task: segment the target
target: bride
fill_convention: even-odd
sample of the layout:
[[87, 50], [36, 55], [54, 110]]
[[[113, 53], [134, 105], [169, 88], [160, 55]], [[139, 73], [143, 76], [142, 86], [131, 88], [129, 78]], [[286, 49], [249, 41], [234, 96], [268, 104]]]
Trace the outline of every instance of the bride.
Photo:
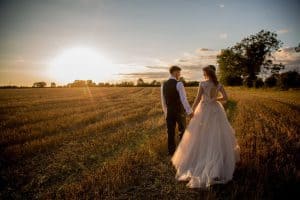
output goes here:
[[[222, 85], [218, 82], [215, 71], [216, 69], [212, 64], [203, 69], [205, 81], [200, 82], [197, 96], [193, 105], [194, 115], [189, 124], [171, 160], [177, 171], [176, 174], [176, 179], [182, 181], [188, 180], [187, 186], [191, 188], [201, 188], [220, 183], [225, 183], [231, 180], [234, 172], [235, 165], [239, 160], [239, 147], [236, 141], [235, 133], [228, 120], [223, 107], [220, 101], [227, 101], [227, 95]], [[218, 97], [219, 91], [222, 95], [222, 97]]]

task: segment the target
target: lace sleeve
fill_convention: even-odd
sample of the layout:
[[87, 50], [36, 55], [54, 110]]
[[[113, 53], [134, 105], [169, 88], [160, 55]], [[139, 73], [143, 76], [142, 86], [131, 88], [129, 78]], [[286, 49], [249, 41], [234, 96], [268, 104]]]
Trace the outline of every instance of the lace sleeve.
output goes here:
[[[204, 91], [206, 86], [206, 82], [204, 81], [200, 81], [199, 85], [199, 89], [200, 89], [201, 87], [202, 91]], [[198, 90], [198, 91], [199, 91], [200, 90]]]
[[203, 81], [200, 81], [199, 85], [199, 89], [201, 86], [203, 90]]

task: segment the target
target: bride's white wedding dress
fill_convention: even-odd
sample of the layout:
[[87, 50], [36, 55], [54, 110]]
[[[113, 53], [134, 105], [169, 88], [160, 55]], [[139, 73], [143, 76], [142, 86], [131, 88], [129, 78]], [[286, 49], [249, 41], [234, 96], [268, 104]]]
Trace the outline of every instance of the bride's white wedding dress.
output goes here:
[[176, 180], [189, 180], [187, 186], [191, 188], [199, 188], [208, 187], [213, 184], [221, 183], [225, 183], [232, 179], [233, 173], [235, 168], [235, 164], [239, 161], [239, 147], [236, 141], [235, 133], [228, 120], [224, 108], [220, 102], [213, 100], [218, 94], [220, 92], [224, 95], [225, 91], [220, 84], [216, 87], [211, 81], [204, 81], [198, 86], [202, 88], [202, 97], [194, 112], [194, 116], [191, 120], [171, 160], [177, 171], [176, 176]]

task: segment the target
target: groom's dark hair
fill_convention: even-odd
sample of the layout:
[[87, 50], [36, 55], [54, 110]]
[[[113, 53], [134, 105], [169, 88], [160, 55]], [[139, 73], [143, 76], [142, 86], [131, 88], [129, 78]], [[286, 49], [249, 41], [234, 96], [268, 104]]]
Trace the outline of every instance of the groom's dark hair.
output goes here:
[[175, 71], [181, 71], [181, 68], [177, 66], [174, 65], [170, 67], [169, 70], [170, 74], [171, 74]]

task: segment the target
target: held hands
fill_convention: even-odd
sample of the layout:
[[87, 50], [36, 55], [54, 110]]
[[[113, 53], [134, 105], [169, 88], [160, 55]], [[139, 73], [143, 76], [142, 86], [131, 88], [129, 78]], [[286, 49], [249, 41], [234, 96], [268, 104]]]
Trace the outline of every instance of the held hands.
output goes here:
[[188, 115], [191, 119], [194, 115], [194, 112], [193, 112]]

